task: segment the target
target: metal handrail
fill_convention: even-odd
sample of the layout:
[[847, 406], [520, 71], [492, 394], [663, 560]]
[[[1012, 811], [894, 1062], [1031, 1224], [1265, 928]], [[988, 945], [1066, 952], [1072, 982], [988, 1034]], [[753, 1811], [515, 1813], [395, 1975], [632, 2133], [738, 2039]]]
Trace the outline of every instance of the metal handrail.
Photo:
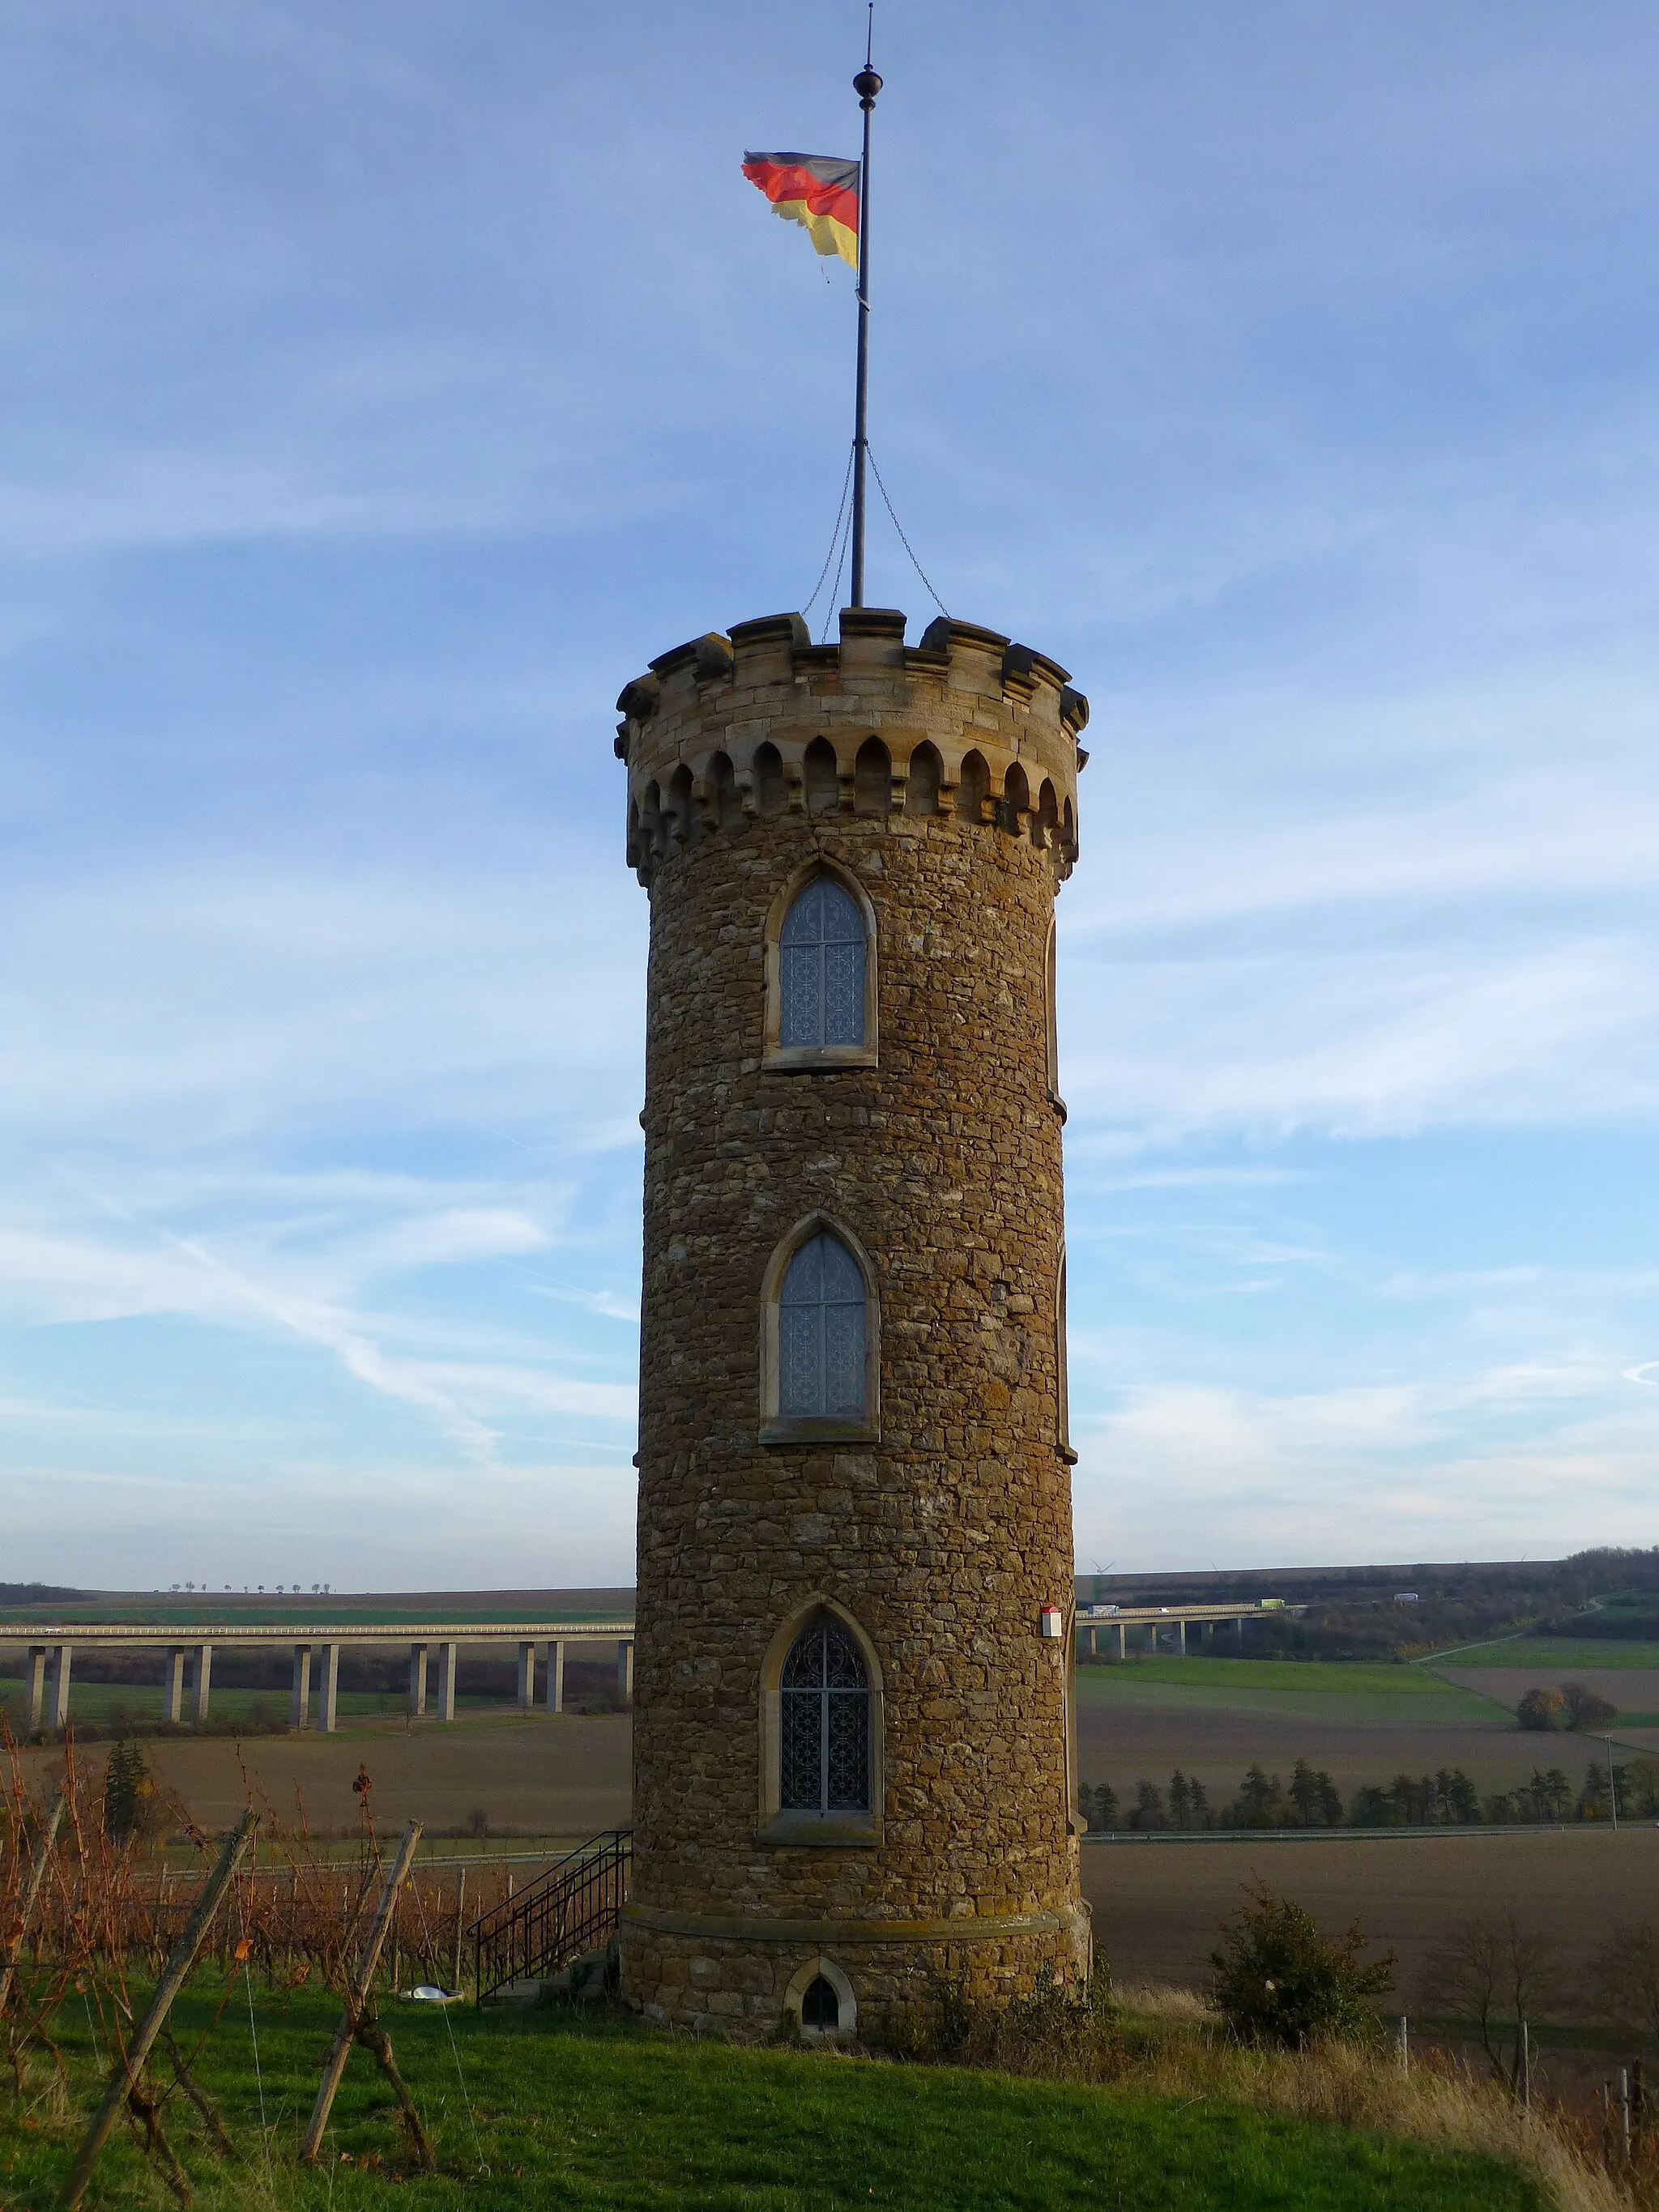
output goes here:
[[563, 1857], [532, 1884], [480, 1916], [472, 1925], [476, 2002], [517, 1980], [544, 1977], [608, 1940], [619, 1924], [629, 1887], [633, 1830], [629, 1828], [604, 1832]]

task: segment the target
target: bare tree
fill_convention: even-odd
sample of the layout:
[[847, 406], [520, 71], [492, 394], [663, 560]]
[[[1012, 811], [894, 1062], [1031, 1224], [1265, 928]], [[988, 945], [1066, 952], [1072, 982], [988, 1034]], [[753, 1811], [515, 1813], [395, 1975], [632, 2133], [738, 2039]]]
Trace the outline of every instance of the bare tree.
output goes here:
[[1510, 1910], [1502, 1915], [1479, 1915], [1455, 1928], [1426, 1962], [1421, 1998], [1426, 2010], [1471, 2021], [1495, 2076], [1519, 2094], [1526, 2062], [1521, 2027], [1543, 2019], [1562, 1992], [1562, 1977], [1557, 1945], [1551, 1936]]
[[1616, 2026], [1648, 2033], [1659, 2039], [1659, 1926], [1649, 1918], [1615, 1925], [1589, 1962], [1590, 1981], [1599, 2011]]

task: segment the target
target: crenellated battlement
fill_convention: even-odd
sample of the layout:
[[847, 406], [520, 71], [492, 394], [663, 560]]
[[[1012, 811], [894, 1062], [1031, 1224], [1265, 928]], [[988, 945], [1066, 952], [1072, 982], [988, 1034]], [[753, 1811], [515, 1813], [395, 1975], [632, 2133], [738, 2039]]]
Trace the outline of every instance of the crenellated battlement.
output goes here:
[[754, 619], [675, 647], [622, 690], [616, 754], [628, 764], [628, 860], [646, 885], [673, 853], [760, 817], [789, 812], [937, 817], [999, 830], [1049, 854], [1058, 881], [1068, 876], [1078, 854], [1077, 776], [1089, 757], [1077, 741], [1088, 720], [1088, 702], [1053, 659], [990, 629], [940, 617], [909, 647], [902, 611], [866, 608], [842, 610], [839, 643], [815, 647], [799, 613]]

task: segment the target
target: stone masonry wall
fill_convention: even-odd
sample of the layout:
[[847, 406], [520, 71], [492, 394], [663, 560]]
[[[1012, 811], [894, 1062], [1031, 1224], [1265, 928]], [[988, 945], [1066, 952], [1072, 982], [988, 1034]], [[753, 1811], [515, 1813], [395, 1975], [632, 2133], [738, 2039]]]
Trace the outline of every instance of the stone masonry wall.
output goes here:
[[[1067, 1753], [1068, 1646], [1041, 1637], [1042, 1607], [1072, 1608], [1071, 1459], [1061, 1437], [1056, 1296], [1063, 1233], [1060, 1104], [1048, 1088], [1047, 960], [1054, 887], [1070, 857], [994, 794], [969, 819], [946, 785], [933, 811], [905, 811], [906, 787], [854, 781], [857, 745], [899, 727], [961, 763], [964, 732], [1075, 787], [1075, 726], [1059, 713], [1064, 672], [1048, 677], [1048, 713], [1032, 714], [1030, 687], [994, 699], [891, 657], [857, 675], [816, 652], [805, 681], [778, 655], [743, 700], [709, 657], [673, 695], [678, 663], [624, 723], [637, 840], [641, 763], [659, 794], [699, 747], [703, 762], [744, 714], [750, 755], [763, 740], [800, 762], [814, 735], [833, 731], [844, 770], [816, 814], [805, 775], [766, 812], [758, 780], [744, 812], [704, 787], [647, 860], [653, 904], [648, 996], [633, 1895], [623, 1936], [623, 1990], [659, 2017], [724, 2019], [738, 2033], [775, 2025], [790, 1975], [817, 1951], [834, 1956], [866, 2007], [879, 2011], [946, 1971], [1006, 1993], [1029, 1987], [1045, 1965], [1068, 1979], [1086, 1954]], [[845, 1606], [874, 1647], [883, 1686], [882, 1791], [871, 1840], [842, 1847], [763, 1841], [761, 1661], [782, 1622], [817, 1597]], [[871, 1258], [880, 1301], [880, 1437], [865, 1443], [760, 1443], [761, 1282], [781, 1238], [814, 1210], [848, 1230]], [[866, 890], [877, 916], [880, 1065], [785, 1072], [763, 1066], [766, 917], [790, 873], [817, 854], [838, 860]]]

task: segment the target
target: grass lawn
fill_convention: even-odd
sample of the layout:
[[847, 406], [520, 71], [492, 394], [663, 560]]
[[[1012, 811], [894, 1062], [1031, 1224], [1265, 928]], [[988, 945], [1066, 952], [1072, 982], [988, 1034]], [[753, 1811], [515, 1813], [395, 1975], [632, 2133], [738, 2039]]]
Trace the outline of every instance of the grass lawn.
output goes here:
[[1416, 1668], [1390, 1663], [1281, 1661], [1160, 1656], [1130, 1659], [1098, 1668], [1079, 1668], [1079, 1674], [1092, 1681], [1096, 1675], [1219, 1688], [1308, 1692], [1325, 1695], [1385, 1694], [1445, 1696], [1447, 1686]]
[[[161, 1681], [132, 1683], [85, 1681], [71, 1678], [70, 1720], [107, 1729], [113, 1717], [123, 1713], [135, 1720], [160, 1722], [165, 1711], [165, 1690]], [[210, 1707], [211, 1721], [288, 1727], [292, 1693], [286, 1688], [257, 1688], [212, 1686]], [[407, 1696], [402, 1690], [341, 1690], [337, 1696], [337, 1717], [343, 1723], [403, 1719], [407, 1716]], [[480, 1719], [499, 1716], [522, 1720], [515, 1704], [504, 1699], [461, 1692], [457, 1693], [457, 1716]], [[0, 1705], [8, 1703], [15, 1729], [24, 1721], [21, 1683], [0, 1677]], [[187, 1685], [183, 1703], [184, 1726], [190, 1727], [194, 1696]], [[318, 1709], [318, 1693], [313, 1674], [311, 1711], [313, 1728]]]
[[1418, 1667], [1359, 1662], [1301, 1662], [1170, 1656], [1152, 1656], [1101, 1666], [1080, 1665], [1077, 1672], [1078, 1696], [1083, 1704], [1160, 1705], [1310, 1717], [1335, 1721], [1488, 1724], [1512, 1717], [1494, 1702]]
[[[194, 1599], [180, 1595], [122, 1601], [0, 1606], [0, 1620], [9, 1625], [134, 1625], [210, 1632], [215, 1626], [276, 1628], [284, 1632], [317, 1633], [331, 1626], [380, 1626], [442, 1623], [492, 1627], [548, 1618], [544, 1608], [465, 1600], [434, 1603], [423, 1595], [392, 1604], [356, 1602], [325, 1595], [272, 1599], [266, 1604], [225, 1594], [222, 1601], [208, 1595]], [[574, 1626], [618, 1617], [613, 1613], [560, 1607], [554, 1617]]]
[[[1463, 1668], [1561, 1668], [1572, 1670], [1659, 1668], [1659, 1643], [1527, 1636], [1487, 1644], [1464, 1646], [1443, 1656], [1447, 1662]], [[1422, 1672], [1437, 1663], [1432, 1656], [1413, 1671]]]
[[[1543, 2212], [1544, 2198], [1520, 2171], [1480, 2157], [1434, 2153], [1408, 2141], [1304, 2124], [1203, 2100], [1175, 2101], [975, 2073], [776, 2051], [750, 2052], [548, 2010], [441, 2014], [403, 2006], [390, 2021], [398, 2057], [434, 2139], [441, 2171], [430, 2179], [412, 2170], [377, 2073], [363, 2054], [353, 2054], [323, 2165], [311, 2172], [294, 2164], [335, 2008], [315, 1993], [256, 1999], [259, 2075], [240, 1990], [203, 2052], [199, 2069], [245, 2156], [240, 2170], [216, 2166], [172, 2102], [164, 2118], [198, 2185], [198, 2207], [461, 2208], [716, 2208], [726, 2212], [786, 2212], [872, 2204], [966, 2212], [1087, 2206], [1117, 2212]], [[0, 2111], [0, 2203], [22, 2212], [55, 2203], [94, 2086], [88, 2030], [68, 2019], [64, 2030], [76, 2115], [21, 2126], [9, 2087]], [[125, 2136], [112, 2140], [86, 2205], [130, 2212], [173, 2201]], [[207, 2027], [210, 2001], [191, 1995], [175, 2010], [180, 2030]], [[269, 2172], [258, 2148], [262, 2097], [271, 2152]]]

